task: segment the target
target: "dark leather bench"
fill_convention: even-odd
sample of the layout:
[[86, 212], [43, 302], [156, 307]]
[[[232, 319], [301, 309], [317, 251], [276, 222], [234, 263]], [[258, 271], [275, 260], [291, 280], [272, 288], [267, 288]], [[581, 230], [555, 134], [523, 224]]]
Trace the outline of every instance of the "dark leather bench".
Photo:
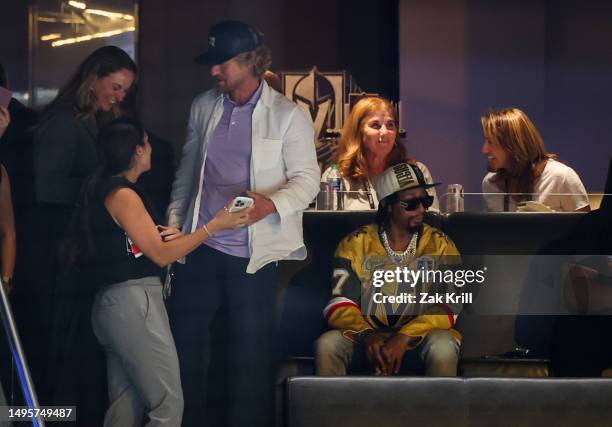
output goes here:
[[[323, 319], [322, 310], [329, 298], [333, 253], [338, 242], [358, 226], [372, 222], [375, 214], [360, 212], [307, 212], [304, 217], [304, 233], [310, 256], [305, 261], [281, 263], [280, 270], [283, 285], [280, 346], [282, 357], [291, 362], [283, 364], [278, 377], [278, 407], [279, 411], [278, 424], [293, 427], [349, 425], [353, 427], [377, 425], [389, 426], [402, 425], [514, 426], [519, 425], [592, 426], [609, 425], [612, 418], [612, 380], [596, 379], [524, 378], [547, 376], [548, 372], [546, 348], [549, 330], [538, 317], [524, 317], [521, 324], [515, 315], [482, 314], [470, 306], [464, 307], [457, 326], [463, 336], [460, 373], [464, 378], [367, 377], [323, 378], [309, 377], [313, 372], [312, 359], [314, 342], [327, 327]], [[504, 255], [534, 255], [570, 231], [584, 214], [502, 214], [457, 213], [449, 215], [427, 214], [426, 222], [436, 226], [448, 234], [458, 246], [466, 264], [480, 265], [489, 257]], [[495, 285], [481, 290], [478, 297], [486, 297], [486, 292], [503, 292], [519, 301], [528, 265], [512, 270], [513, 279], [494, 280]], [[517, 345], [516, 323], [521, 325], [523, 337], [532, 335], [530, 342], [544, 344], [536, 353], [538, 359], [521, 360], [494, 357], [512, 349]], [[504, 274], [502, 265], [491, 274]], [[523, 378], [499, 378], [506, 376]]]
[[577, 379], [441, 378], [316, 377], [298, 377], [287, 379], [285, 387], [285, 426], [290, 427], [335, 427], [339, 426], [362, 427], [429, 426], [478, 427], [553, 426], [558, 427], [573, 426], [610, 426], [612, 418], [612, 379]]
[[[303, 357], [312, 357], [314, 342], [327, 327], [321, 313], [329, 298], [333, 253], [339, 241], [358, 226], [374, 221], [374, 212], [306, 212], [304, 216], [304, 236], [309, 252], [308, 259], [302, 262], [286, 262], [280, 264], [280, 273], [284, 291], [281, 299], [280, 343], [282, 358]], [[443, 230], [453, 239], [467, 264], [482, 264], [487, 256], [512, 255], [532, 255], [567, 233], [584, 214], [506, 213], [459, 213], [447, 215], [427, 213], [426, 222]], [[463, 336], [462, 355], [467, 358], [500, 354], [516, 347], [515, 332], [516, 315], [482, 315], [466, 306], [458, 321], [458, 328]], [[488, 293], [500, 292], [502, 286], [505, 294], [519, 300], [527, 267], [521, 271], [512, 271], [513, 280], [506, 280], [502, 283], [495, 282], [498, 287], [490, 286], [484, 287], [479, 298], [486, 298]], [[539, 351], [538, 357], [546, 357], [545, 352]]]
[[[445, 218], [443, 229], [455, 242], [467, 267], [474, 268], [485, 264], [488, 268], [486, 285], [482, 287], [474, 304], [465, 308], [458, 319], [457, 328], [463, 335], [462, 348], [462, 358], [475, 358], [502, 354], [520, 345], [529, 347], [531, 357], [549, 358], [550, 332], [553, 316], [522, 316], [517, 319], [521, 296], [526, 283], [531, 257], [565, 236], [577, 223], [584, 214], [580, 213], [539, 214], [503, 213], [455, 213]], [[513, 309], [498, 313], [487, 304], [504, 298], [504, 305]], [[463, 369], [463, 375], [470, 375], [482, 372]], [[517, 340], [516, 324], [521, 328], [521, 339]], [[498, 366], [491, 365], [492, 372], [500, 370]], [[506, 258], [512, 260], [512, 267], [506, 262]]]

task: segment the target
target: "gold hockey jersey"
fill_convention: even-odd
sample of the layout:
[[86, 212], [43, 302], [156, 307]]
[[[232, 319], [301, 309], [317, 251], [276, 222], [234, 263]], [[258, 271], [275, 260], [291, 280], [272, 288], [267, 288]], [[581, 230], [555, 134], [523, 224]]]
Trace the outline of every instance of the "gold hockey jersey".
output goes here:
[[[451, 271], [460, 265], [461, 259], [453, 242], [440, 230], [424, 224], [417, 245], [416, 255], [401, 265], [394, 263], [387, 254], [381, 242], [376, 224], [370, 224], [356, 230], [341, 241], [335, 252], [332, 296], [323, 313], [332, 328], [340, 329], [348, 339], [355, 339], [356, 335], [366, 330], [396, 330], [400, 333], [419, 339], [412, 340], [415, 346], [433, 329], [452, 329], [463, 304], [444, 295], [454, 295], [461, 292], [451, 283], [433, 283], [424, 279], [414, 280], [414, 272], [423, 271]], [[459, 341], [461, 335], [453, 329], [453, 333]]]

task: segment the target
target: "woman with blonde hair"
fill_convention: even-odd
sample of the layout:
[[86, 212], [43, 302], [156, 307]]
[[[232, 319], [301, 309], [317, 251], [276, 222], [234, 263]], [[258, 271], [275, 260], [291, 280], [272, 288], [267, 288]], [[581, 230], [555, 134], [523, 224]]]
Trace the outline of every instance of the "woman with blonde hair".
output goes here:
[[571, 212], [579, 210], [590, 211], [589, 201], [586, 190], [579, 177], [573, 169], [558, 161], [556, 155], [547, 152], [539, 132], [526, 114], [517, 108], [509, 108], [489, 112], [481, 118], [485, 141], [482, 147], [482, 153], [488, 157], [489, 173], [484, 177], [482, 185], [487, 211], [556, 211]]
[[[408, 159], [404, 147], [399, 141], [398, 122], [396, 110], [388, 100], [380, 97], [367, 97], [360, 100], [352, 109], [344, 125], [336, 155], [338, 168], [343, 179], [345, 191], [344, 210], [364, 210], [377, 209], [378, 203], [373, 185], [378, 175], [389, 167], [399, 163], [407, 162], [417, 166], [423, 173], [427, 183], [433, 182], [430, 172], [424, 164], [413, 159]], [[431, 187], [427, 192], [435, 198], [431, 210], [439, 210], [435, 189]], [[331, 166], [322, 174], [322, 181], [326, 181], [331, 171]]]

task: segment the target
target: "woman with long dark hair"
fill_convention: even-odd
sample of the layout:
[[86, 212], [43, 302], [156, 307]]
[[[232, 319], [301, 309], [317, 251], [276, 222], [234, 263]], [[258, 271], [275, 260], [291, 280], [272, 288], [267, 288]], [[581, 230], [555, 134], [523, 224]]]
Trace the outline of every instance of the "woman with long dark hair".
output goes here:
[[163, 301], [161, 280], [162, 268], [191, 252], [212, 235], [224, 229], [242, 227], [248, 222], [249, 209], [233, 214], [224, 208], [212, 219], [192, 234], [183, 235], [176, 229], [160, 226], [149, 200], [136, 183], [141, 174], [150, 169], [151, 149], [147, 136], [138, 123], [127, 119], [117, 119], [101, 130], [98, 140], [101, 165], [87, 183], [83, 203], [77, 213], [77, 237], [69, 247], [72, 259], [88, 263], [96, 279], [89, 281], [100, 286], [92, 310], [92, 321], [95, 334], [106, 353], [110, 405], [105, 417], [104, 426], [139, 425], [144, 415], [148, 418], [147, 426], [180, 426], [183, 406], [178, 360]]

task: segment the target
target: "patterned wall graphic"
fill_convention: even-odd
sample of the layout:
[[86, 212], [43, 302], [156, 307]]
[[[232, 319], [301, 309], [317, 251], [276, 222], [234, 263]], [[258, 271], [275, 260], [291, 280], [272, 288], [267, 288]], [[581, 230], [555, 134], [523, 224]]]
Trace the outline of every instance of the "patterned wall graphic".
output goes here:
[[280, 73], [283, 86], [283, 93], [290, 99], [306, 110], [311, 116], [315, 129], [315, 143], [319, 162], [323, 171], [330, 165], [337, 146], [339, 133], [352, 106], [361, 98], [367, 96], [374, 96], [378, 94], [364, 93], [346, 71], [322, 72], [315, 67], [307, 71], [285, 72]]

